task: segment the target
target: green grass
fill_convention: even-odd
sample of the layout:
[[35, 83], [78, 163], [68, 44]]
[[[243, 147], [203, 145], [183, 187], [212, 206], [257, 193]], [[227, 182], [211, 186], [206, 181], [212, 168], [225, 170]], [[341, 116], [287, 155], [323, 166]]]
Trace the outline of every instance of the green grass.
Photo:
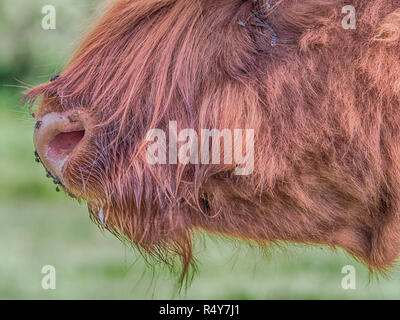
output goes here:
[[[32, 127], [33, 123], [25, 110], [19, 107], [20, 92], [13, 89], [0, 88], [0, 298], [5, 299], [163, 299], [175, 298], [196, 299], [362, 299], [400, 298], [400, 278], [398, 268], [392, 271], [388, 278], [370, 276], [367, 269], [340, 250], [335, 251], [320, 247], [288, 246], [284, 249], [274, 250], [268, 255], [239, 243], [206, 236], [204, 241], [197, 241], [196, 250], [200, 269], [186, 293], [177, 294], [175, 287], [177, 278], [161, 265], [151, 268], [137, 252], [107, 233], [103, 233], [91, 221], [84, 205], [79, 205], [61, 193], [55, 193], [53, 184], [45, 178], [43, 168], [33, 161]], [[357, 272], [357, 290], [346, 290], [341, 289], [342, 267], [348, 264], [354, 265]], [[44, 290], [41, 286], [42, 275], [41, 270], [44, 265], [52, 265], [56, 268], [57, 290]]]

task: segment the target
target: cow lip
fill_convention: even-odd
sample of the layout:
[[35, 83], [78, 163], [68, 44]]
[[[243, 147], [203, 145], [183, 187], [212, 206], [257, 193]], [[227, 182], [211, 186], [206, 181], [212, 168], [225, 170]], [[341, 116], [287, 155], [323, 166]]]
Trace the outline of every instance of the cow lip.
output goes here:
[[60, 113], [56, 112], [48, 113], [36, 121], [34, 136], [34, 144], [38, 155], [42, 163], [46, 169], [53, 177], [57, 177], [64, 186], [65, 184], [63, 177], [63, 169], [66, 163], [76, 152], [86, 137], [88, 132], [86, 117], [84, 111], [75, 110]]

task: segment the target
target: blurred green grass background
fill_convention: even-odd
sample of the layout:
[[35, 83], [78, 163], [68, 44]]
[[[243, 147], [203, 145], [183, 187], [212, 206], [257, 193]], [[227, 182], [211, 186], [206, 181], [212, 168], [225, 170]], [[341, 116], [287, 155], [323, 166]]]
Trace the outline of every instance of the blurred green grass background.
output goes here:
[[[0, 299], [167, 299], [171, 298], [200, 299], [377, 299], [385, 298], [394, 299], [400, 298], [400, 281], [399, 268], [393, 269], [387, 277], [371, 276], [366, 268], [354, 260], [341, 250], [334, 251], [321, 247], [288, 246], [284, 249], [274, 250], [268, 255], [239, 243], [220, 239], [213, 236], [206, 237], [196, 248], [199, 265], [199, 270], [190, 287], [183, 293], [177, 293], [175, 289], [177, 278], [161, 265], [151, 268], [137, 252], [123, 244], [107, 233], [103, 233], [91, 221], [84, 205], [79, 205], [62, 193], [56, 193], [53, 184], [45, 178], [44, 168], [34, 162], [32, 141], [33, 123], [26, 108], [20, 102], [21, 95], [27, 87], [47, 81], [51, 75], [61, 70], [69, 55], [94, 19], [103, 9], [99, 1], [84, 0], [15, 0], [11, 2], [0, 0]], [[41, 8], [48, 4], [54, 5], [57, 11], [57, 30], [43, 30], [41, 26]], [[44, 265], [53, 265], [57, 269], [57, 290], [44, 290], [41, 286], [42, 275], [41, 270]], [[341, 288], [342, 266], [353, 265], [357, 272], [357, 290], [345, 290]]]

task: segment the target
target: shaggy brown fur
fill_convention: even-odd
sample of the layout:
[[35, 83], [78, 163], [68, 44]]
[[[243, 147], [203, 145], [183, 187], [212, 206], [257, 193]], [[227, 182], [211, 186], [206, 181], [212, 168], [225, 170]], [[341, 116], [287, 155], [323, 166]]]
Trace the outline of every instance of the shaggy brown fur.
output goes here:
[[[32, 100], [43, 95], [38, 117], [50, 111], [82, 108], [91, 114], [94, 124], [89, 141], [64, 167], [64, 178], [71, 193], [87, 200], [93, 216], [103, 207], [107, 228], [113, 233], [126, 236], [139, 247], [166, 260], [175, 252], [181, 257], [185, 274], [193, 260], [191, 236], [194, 230], [204, 230], [260, 243], [286, 241], [342, 247], [373, 269], [384, 270], [393, 265], [400, 251], [400, 59], [400, 2], [392, 0], [355, 0], [351, 1], [293, 0], [276, 1], [268, 11], [253, 1], [231, 0], [118, 0], [106, 13], [83, 42], [66, 69], [59, 78], [29, 91], [26, 97]], [[234, 165], [148, 165], [145, 156], [145, 134], [152, 128], [166, 129], [170, 120], [177, 120], [180, 128], [255, 129], [255, 168], [252, 176], [233, 175]], [[342, 17], [341, 8], [349, 3], [357, 9], [357, 30], [344, 30], [341, 25]], [[256, 23], [260, 18], [268, 23], [269, 29]]]

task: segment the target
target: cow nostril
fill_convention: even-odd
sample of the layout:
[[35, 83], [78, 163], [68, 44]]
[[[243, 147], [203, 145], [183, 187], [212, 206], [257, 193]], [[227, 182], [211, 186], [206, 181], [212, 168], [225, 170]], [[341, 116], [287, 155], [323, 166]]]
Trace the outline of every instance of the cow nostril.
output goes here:
[[85, 134], [85, 130], [78, 130], [80, 131], [64, 132], [58, 134], [50, 141], [48, 149], [48, 156], [55, 161], [59, 161], [64, 159], [72, 153], [75, 148], [83, 138]]

